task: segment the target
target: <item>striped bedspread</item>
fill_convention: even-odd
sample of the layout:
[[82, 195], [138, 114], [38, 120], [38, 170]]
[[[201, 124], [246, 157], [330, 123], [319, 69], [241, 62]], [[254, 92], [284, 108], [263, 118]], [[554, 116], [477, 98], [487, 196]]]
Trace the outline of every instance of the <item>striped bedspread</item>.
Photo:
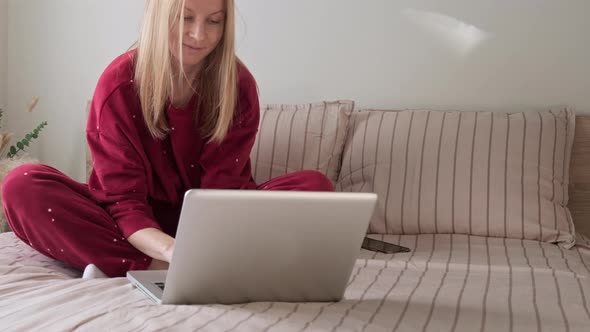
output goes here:
[[361, 251], [342, 302], [325, 304], [257, 303], [233, 306], [155, 306], [123, 278], [88, 280], [78, 279], [79, 273], [41, 255], [19, 242], [12, 233], [0, 234], [0, 328], [4, 331], [296, 331], [590, 331], [590, 251], [586, 245], [567, 250], [539, 242], [455, 235], [386, 236], [385, 240], [399, 243], [412, 249], [410, 253], [387, 255]]

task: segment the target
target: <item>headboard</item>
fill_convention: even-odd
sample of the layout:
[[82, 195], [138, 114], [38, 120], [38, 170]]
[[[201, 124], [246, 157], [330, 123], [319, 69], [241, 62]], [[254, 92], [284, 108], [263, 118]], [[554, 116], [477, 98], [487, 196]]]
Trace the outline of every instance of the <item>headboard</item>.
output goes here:
[[590, 141], [590, 115], [578, 115], [576, 118], [576, 125], [574, 143], [570, 167], [569, 203], [568, 206], [572, 214], [576, 227], [576, 231], [590, 237]]

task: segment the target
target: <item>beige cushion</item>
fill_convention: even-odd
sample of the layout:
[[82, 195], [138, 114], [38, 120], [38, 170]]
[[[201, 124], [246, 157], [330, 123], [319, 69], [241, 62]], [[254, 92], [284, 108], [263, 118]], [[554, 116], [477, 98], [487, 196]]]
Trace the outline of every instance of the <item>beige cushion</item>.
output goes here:
[[538, 240], [546, 242], [561, 242], [570, 247], [574, 240], [574, 229], [570, 213], [567, 208], [568, 194], [569, 165], [574, 134], [575, 118], [574, 112], [566, 109], [535, 113], [518, 113], [403, 111], [398, 112], [368, 111], [353, 114], [343, 158], [343, 163], [337, 189], [345, 191], [376, 192], [379, 196], [379, 204], [370, 225], [369, 233], [399, 234], [450, 233]]
[[322, 172], [336, 184], [349, 119], [354, 106], [353, 101], [336, 101], [307, 104], [291, 105], [266, 105], [261, 108], [261, 121], [259, 133], [251, 155], [253, 174], [256, 183], [260, 184], [279, 176], [299, 170], [317, 170]]
[[[259, 133], [251, 155], [252, 167], [255, 180], [259, 184], [263, 183], [272, 178], [292, 172], [305, 169], [312, 170], [319, 170], [325, 174], [335, 183], [338, 177], [339, 165], [345, 140], [349, 118], [354, 106], [353, 101], [337, 101], [308, 104], [292, 105], [266, 105], [261, 108], [261, 121]], [[90, 152], [86, 143], [86, 171], [87, 179], [92, 171], [92, 160]]]

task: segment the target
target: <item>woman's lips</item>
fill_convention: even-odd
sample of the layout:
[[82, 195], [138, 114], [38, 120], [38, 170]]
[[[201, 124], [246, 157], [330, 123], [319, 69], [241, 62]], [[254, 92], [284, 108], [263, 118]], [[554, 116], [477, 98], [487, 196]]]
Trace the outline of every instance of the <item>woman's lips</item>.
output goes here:
[[196, 52], [204, 50], [206, 48], [202, 47], [191, 46], [189, 45], [183, 44], [186, 48], [192, 51], [195, 51]]

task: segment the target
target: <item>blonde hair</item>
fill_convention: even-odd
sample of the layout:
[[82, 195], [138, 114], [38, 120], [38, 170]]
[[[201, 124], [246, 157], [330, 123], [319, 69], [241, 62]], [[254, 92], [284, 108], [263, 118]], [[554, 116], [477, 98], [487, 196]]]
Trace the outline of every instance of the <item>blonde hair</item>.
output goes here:
[[[183, 17], [186, 0], [147, 0], [139, 40], [136, 45], [137, 51], [135, 62], [135, 81], [138, 91], [144, 117], [147, 127], [153, 137], [162, 139], [169, 133], [170, 129], [166, 119], [166, 108], [173, 94], [174, 79], [186, 78], [182, 64], [182, 42], [184, 27]], [[234, 0], [225, 0], [226, 6], [225, 26], [223, 36], [216, 48], [206, 58], [193, 88], [198, 97], [198, 110], [203, 113], [200, 125], [201, 135], [211, 142], [221, 142], [225, 137], [232, 123], [238, 99], [238, 64], [239, 60], [235, 54], [235, 23]], [[174, 58], [170, 50], [170, 28], [176, 25], [179, 27], [179, 63], [180, 73], [173, 65]]]

